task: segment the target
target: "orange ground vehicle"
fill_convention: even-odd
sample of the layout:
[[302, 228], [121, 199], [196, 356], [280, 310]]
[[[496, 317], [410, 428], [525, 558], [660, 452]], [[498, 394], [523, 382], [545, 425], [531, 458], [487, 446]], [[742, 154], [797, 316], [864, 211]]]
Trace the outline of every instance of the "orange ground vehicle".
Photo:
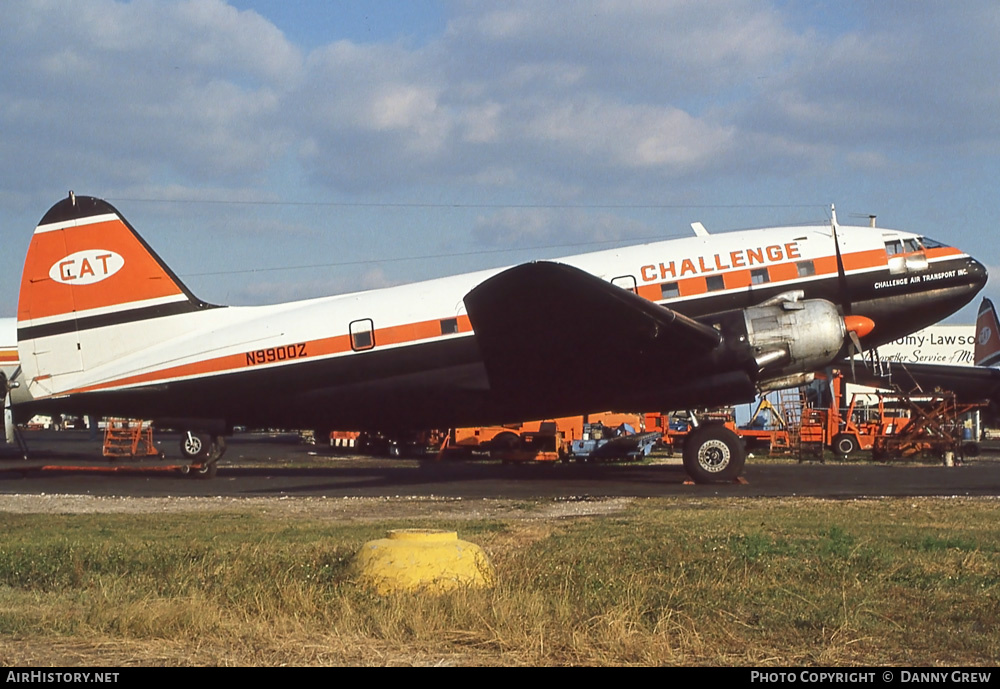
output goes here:
[[[920, 393], [857, 393], [852, 395], [849, 405], [843, 406], [843, 376], [838, 372], [830, 379], [831, 403], [822, 407], [808, 407], [803, 411], [800, 440], [803, 447], [809, 446], [821, 452], [823, 447], [829, 447], [834, 453], [846, 457], [860, 450], [870, 450], [875, 461], [912, 457], [919, 454], [944, 458], [949, 453], [959, 457], [977, 452], [976, 444], [963, 442], [964, 428], [961, 416], [982, 406], [986, 403], [957, 404], [955, 394], [946, 392]], [[864, 399], [876, 399], [875, 404], [864, 404]]]
[[392, 437], [348, 431], [333, 431], [330, 435], [330, 445], [342, 451], [403, 456], [454, 458], [482, 455], [506, 462], [551, 461], [574, 458], [572, 443], [590, 438], [599, 423], [605, 429], [613, 429], [625, 425], [633, 429], [641, 429], [642, 418], [639, 414], [604, 413], [498, 426], [458, 428], [447, 431], [434, 430], [415, 432], [402, 437]]
[[829, 404], [821, 406], [810, 406], [803, 410], [800, 432], [800, 443], [815, 454], [825, 448], [831, 449], [834, 453], [845, 457], [859, 450], [871, 450], [877, 437], [896, 432], [908, 423], [909, 417], [884, 396], [878, 396], [877, 406], [863, 404], [869, 395], [853, 394], [848, 405], [844, 406], [844, 377], [838, 372], [829, 381], [831, 394]]
[[[716, 423], [724, 425], [740, 437], [749, 452], [788, 444], [788, 433], [785, 421], [777, 410], [766, 399], [762, 399], [750, 421], [745, 426], [737, 426], [735, 419], [735, 411], [731, 408], [697, 411], [696, 415], [700, 423]], [[691, 421], [687, 415], [659, 413], [644, 414], [646, 428], [660, 431], [662, 435], [661, 443], [670, 454], [682, 447], [686, 438], [692, 427]]]
[[579, 459], [623, 459], [629, 455], [629, 447], [616, 443], [621, 452], [595, 452], [597, 445], [606, 446], [613, 436], [624, 437], [642, 430], [642, 416], [637, 414], [604, 412], [585, 416], [564, 417], [545, 421], [536, 421], [500, 427], [478, 427], [453, 429], [449, 443], [445, 447], [445, 453], [464, 452], [468, 454], [475, 452], [488, 452], [490, 457], [507, 463], [531, 461], [549, 461]]
[[[844, 377], [837, 371], [829, 378], [819, 376], [811, 387], [781, 391], [777, 407], [766, 399], [762, 400], [748, 423], [738, 428], [732, 408], [697, 412], [701, 422], [721, 423], [737, 434], [752, 452], [755, 447], [770, 448], [771, 452], [791, 454], [801, 459], [813, 457], [821, 460], [826, 449], [845, 457], [859, 451], [871, 451], [873, 458], [879, 461], [923, 455], [936, 457], [974, 455], [978, 449], [975, 444], [964, 440], [963, 414], [978, 408], [983, 404], [956, 404], [954, 394], [937, 392], [932, 394], [880, 393], [856, 393], [846, 402]], [[670, 450], [682, 444], [691, 427], [689, 420], [685, 415], [646, 414], [646, 428], [661, 430], [664, 444]]]

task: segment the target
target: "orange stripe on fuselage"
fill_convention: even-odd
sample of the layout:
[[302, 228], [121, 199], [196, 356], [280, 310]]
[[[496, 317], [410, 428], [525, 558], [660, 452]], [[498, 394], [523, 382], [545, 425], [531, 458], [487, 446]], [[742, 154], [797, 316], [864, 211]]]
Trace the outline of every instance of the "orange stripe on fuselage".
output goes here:
[[[305, 356], [286, 359], [286, 361], [253, 365], [248, 364], [247, 354], [252, 352], [244, 352], [163, 369], [68, 391], [60, 394], [70, 394], [99, 391], [122, 387], [164, 382], [197, 376], [224, 374], [264, 366], [279, 366], [313, 359], [346, 354], [352, 350], [350, 337], [346, 334], [328, 338], [324, 338], [305, 342]], [[376, 329], [374, 334], [375, 350], [384, 345], [412, 344], [425, 340], [442, 337], [441, 326], [441, 319]], [[457, 320], [458, 334], [471, 333], [472, 329], [468, 316], [458, 316]]]
[[[122, 387], [164, 382], [198, 376], [224, 374], [262, 366], [281, 366], [312, 359], [346, 354], [352, 350], [350, 338], [347, 334], [305, 342], [305, 356], [292, 358], [282, 361], [247, 365], [247, 351], [206, 360], [158, 370], [68, 391], [64, 394], [99, 391]], [[441, 337], [441, 321], [448, 318], [374, 329], [374, 350], [387, 345], [412, 344]], [[810, 259], [814, 263], [816, 279], [837, 274], [837, 261], [835, 255], [768, 265], [770, 284], [800, 280], [796, 264]], [[843, 261], [848, 272], [886, 266], [884, 250], [878, 249], [843, 255]], [[707, 294], [705, 275], [671, 281], [677, 283], [682, 297]], [[751, 271], [747, 268], [723, 273], [726, 289], [749, 288]], [[652, 301], [663, 301], [660, 282], [638, 286], [638, 294]], [[938, 258], [964, 255], [959, 250], [949, 247], [927, 251], [928, 257]], [[458, 334], [473, 332], [467, 316], [458, 316]], [[285, 346], [295, 344], [288, 341]]]
[[[807, 259], [803, 259], [760, 266], [752, 270], [766, 269], [768, 273], [768, 282], [757, 285], [759, 287], [784, 282], [797, 281], [801, 279], [797, 264], [806, 261], [812, 261], [815, 271], [814, 279], [838, 275], [837, 258], [833, 255]], [[662, 302], [671, 300], [662, 297], [662, 285], [676, 284], [680, 297], [690, 297], [699, 296], [709, 293], [705, 274], [697, 276], [647, 284], [638, 286], [638, 294], [651, 301]], [[843, 254], [842, 259], [847, 274], [873, 269], [883, 268], [887, 266], [887, 257], [883, 248]], [[724, 276], [724, 289], [743, 289], [751, 286], [751, 269], [740, 269], [717, 274]], [[928, 259], [955, 257], [963, 255], [961, 251], [952, 247], [931, 248], [924, 252]]]
[[[860, 271], [873, 268], [882, 267], [887, 265], [887, 256], [884, 248], [878, 248], [869, 250], [842, 254], [842, 258], [844, 266], [845, 272]], [[832, 257], [834, 261], [834, 271], [836, 271], [836, 258]]]
[[[184, 294], [176, 284], [120, 219], [115, 219], [46, 231], [35, 231], [29, 248], [21, 281], [18, 318], [20, 322], [141, 301]], [[115, 252], [125, 260], [121, 269], [105, 278], [89, 284], [72, 284], [84, 277], [98, 276], [108, 266], [94, 260], [73, 262], [68, 259], [77, 253], [90, 251]], [[54, 265], [65, 280], [58, 281], [49, 277]]]

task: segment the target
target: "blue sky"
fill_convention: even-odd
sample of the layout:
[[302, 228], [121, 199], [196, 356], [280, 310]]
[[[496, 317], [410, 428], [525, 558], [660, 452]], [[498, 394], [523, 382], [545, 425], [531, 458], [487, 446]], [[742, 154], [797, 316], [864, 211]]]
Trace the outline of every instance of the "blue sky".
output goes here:
[[[21, 265], [34, 224], [69, 189], [111, 200], [199, 297], [216, 303], [259, 304], [358, 290], [690, 233], [689, 223], [698, 219], [712, 231], [826, 219], [833, 201], [843, 223], [877, 213], [879, 225], [925, 233], [973, 253], [1000, 276], [997, 187], [1000, 179], [1000, 5], [993, 0], [954, 2], [843, 2], [734, 0], [554, 2], [365, 2], [4, 0], [0, 46], [0, 316], [14, 316]], [[1000, 300], [994, 277], [985, 293]], [[974, 305], [958, 318], [972, 323]]]

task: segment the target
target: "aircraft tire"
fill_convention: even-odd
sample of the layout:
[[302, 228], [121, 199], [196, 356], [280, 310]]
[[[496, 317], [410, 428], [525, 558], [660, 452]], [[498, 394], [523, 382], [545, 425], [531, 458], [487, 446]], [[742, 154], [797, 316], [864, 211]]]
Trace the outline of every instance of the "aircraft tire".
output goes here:
[[714, 423], [701, 425], [689, 433], [683, 449], [683, 462], [686, 472], [698, 484], [728, 483], [735, 481], [743, 471], [746, 458], [746, 452], [738, 436], [721, 424]]
[[180, 442], [180, 449], [183, 456], [189, 459], [207, 459], [212, 451], [213, 444], [211, 436], [207, 434], [183, 431]]
[[227, 446], [224, 437], [186, 431], [181, 435], [180, 446], [181, 454], [188, 459], [197, 460], [216, 461], [225, 453]]
[[852, 454], [858, 450], [858, 443], [854, 436], [847, 434], [838, 434], [833, 438], [832, 447], [834, 453], [840, 456], [846, 457]]

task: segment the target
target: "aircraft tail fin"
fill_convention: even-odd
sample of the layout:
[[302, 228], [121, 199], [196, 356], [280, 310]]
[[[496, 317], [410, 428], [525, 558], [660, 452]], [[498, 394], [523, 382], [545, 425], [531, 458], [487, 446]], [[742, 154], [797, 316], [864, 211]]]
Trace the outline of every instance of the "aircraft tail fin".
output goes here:
[[975, 364], [979, 366], [996, 367], [1000, 366], [1000, 323], [998, 319], [996, 310], [991, 300], [984, 298], [980, 306], [976, 326], [976, 340], [974, 354]]
[[[167, 317], [200, 310], [210, 306], [195, 297], [111, 204], [96, 198], [71, 194], [53, 206], [36, 226], [26, 257], [20, 289], [17, 320], [19, 357], [28, 381], [41, 381], [63, 374], [81, 372], [146, 347], [164, 337], [165, 328], [149, 326]], [[65, 386], [42, 384], [42, 394], [54, 394]]]

